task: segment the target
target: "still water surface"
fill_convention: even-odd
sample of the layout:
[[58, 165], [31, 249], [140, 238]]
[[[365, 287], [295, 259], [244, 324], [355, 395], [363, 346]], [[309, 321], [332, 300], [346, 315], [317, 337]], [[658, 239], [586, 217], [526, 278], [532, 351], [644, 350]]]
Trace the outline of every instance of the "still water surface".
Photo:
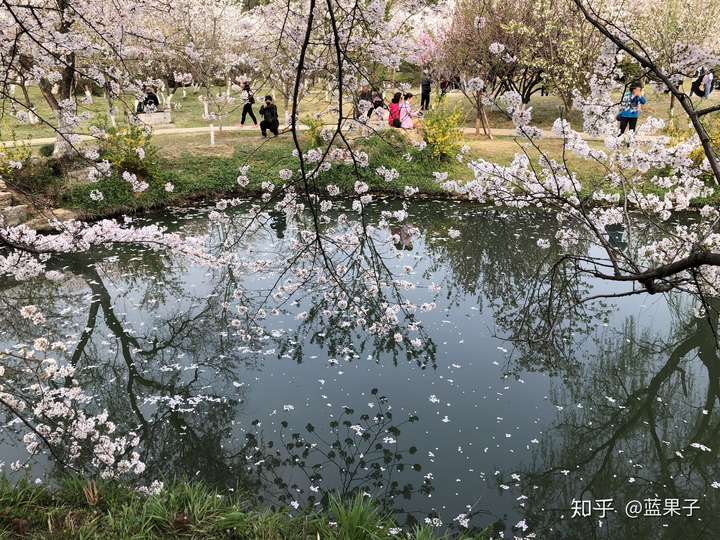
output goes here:
[[[392, 273], [415, 286], [403, 293], [415, 304], [436, 302], [436, 309], [420, 315], [426, 338], [421, 354], [407, 356], [405, 348], [342, 328], [335, 317], [312, 316], [318, 300], [311, 292], [263, 322], [270, 333], [259, 341], [245, 342], [235, 336], [224, 302], [233, 303], [242, 290], [241, 303], [257, 304], [279, 276], [274, 268], [239, 276], [225, 268], [204, 268], [177, 257], [136, 247], [99, 251], [63, 260], [65, 278], [59, 282], [2, 283], [0, 341], [3, 348], [33, 339], [33, 329], [17, 319], [17, 309], [30, 303], [39, 306], [59, 335], [75, 340], [68, 357], [78, 367], [78, 378], [117, 425], [141, 433], [145, 481], [191, 476], [223, 489], [253, 484], [265, 503], [292, 511], [291, 500], [312, 506], [328, 491], [361, 489], [375, 496], [401, 520], [438, 516], [446, 525], [470, 506], [473, 526], [495, 523], [511, 539], [513, 526], [523, 517], [538, 538], [640, 538], [719, 537], [717, 488], [720, 429], [716, 408], [720, 370], [714, 338], [718, 319], [695, 319], [693, 306], [686, 297], [638, 296], [575, 306], [562, 299], [619, 291], [606, 284], [567, 276], [564, 291], [549, 290], [545, 276], [556, 249], [539, 249], [537, 238], [553, 238], [553, 221], [533, 213], [511, 213], [448, 202], [423, 202], [409, 206], [409, 220], [421, 235], [382, 252]], [[274, 215], [267, 226], [239, 249], [257, 255], [287, 252], [296, 230]], [[146, 218], [186, 233], [205, 232], [211, 208], [192, 208]], [[572, 518], [571, 499], [612, 499], [616, 512]], [[14, 434], [17, 425], [5, 424], [0, 457], [7, 465], [25, 455]], [[666, 515], [668, 500], [698, 499], [692, 517]], [[54, 464], [40, 461], [23, 474], [50, 479], [59, 472]], [[639, 499], [647, 516], [625, 518], [625, 504]], [[365, 426], [375, 444], [361, 446], [357, 426]], [[212, 224], [214, 239], [220, 242], [230, 224]], [[551, 318], [555, 329], [551, 342], [540, 338]], [[303, 455], [304, 444], [292, 445], [294, 432], [313, 445]], [[367, 429], [377, 411], [393, 415]], [[376, 210], [399, 209], [399, 202], [383, 201]], [[459, 239], [448, 238], [450, 227], [461, 231]], [[348, 459], [343, 472], [332, 464]], [[312, 314], [303, 321], [296, 316], [305, 310]]]

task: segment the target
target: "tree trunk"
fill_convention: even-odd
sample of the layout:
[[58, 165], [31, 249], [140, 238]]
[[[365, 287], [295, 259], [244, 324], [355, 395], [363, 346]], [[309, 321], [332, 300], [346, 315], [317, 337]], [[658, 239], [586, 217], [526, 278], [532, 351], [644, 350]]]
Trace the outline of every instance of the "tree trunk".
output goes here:
[[491, 131], [491, 127], [486, 113], [484, 109], [483, 110], [483, 119], [486, 133], [489, 139], [492, 140], [493, 136]]
[[55, 111], [58, 124], [58, 128], [53, 153], [53, 157], [58, 158], [64, 158], [72, 155], [76, 152], [71, 141], [74, 134], [74, 123], [68, 118], [69, 114], [75, 114], [76, 111], [57, 110]]
[[[71, 140], [74, 134], [74, 124], [73, 119], [69, 116], [73, 116], [77, 113], [75, 103], [71, 98], [73, 74], [64, 73], [62, 80], [54, 85], [50, 84], [46, 79], [39, 80], [39, 87], [42, 93], [54, 114], [57, 122], [57, 128], [53, 153], [53, 157], [60, 159], [70, 156], [75, 152]], [[61, 104], [72, 104], [69, 109], [62, 109]], [[68, 67], [64, 71], [72, 69]]]
[[116, 112], [114, 108], [112, 96], [109, 83], [105, 85], [105, 96], [107, 104], [107, 113], [110, 121], [113, 128], [117, 128], [116, 117]]
[[26, 108], [29, 110], [32, 109], [33, 105], [30, 98], [27, 88], [24, 82], [24, 81], [19, 85], [23, 94]]
[[669, 114], [670, 120], [674, 119], [675, 113], [675, 97], [672, 93], [670, 96]]
[[493, 138], [491, 131], [489, 122], [484, 105], [481, 103], [479, 109], [477, 109], [476, 120], [476, 135], [479, 135], [479, 128], [482, 124], [483, 132], [491, 141]]
[[572, 98], [565, 93], [562, 93], [562, 98], [564, 109], [564, 114], [567, 116], [570, 112], [572, 108]]
[[285, 95], [283, 98], [284, 115], [285, 121], [285, 125], [288, 126], [291, 124], [290, 114], [289, 107], [289, 96]]

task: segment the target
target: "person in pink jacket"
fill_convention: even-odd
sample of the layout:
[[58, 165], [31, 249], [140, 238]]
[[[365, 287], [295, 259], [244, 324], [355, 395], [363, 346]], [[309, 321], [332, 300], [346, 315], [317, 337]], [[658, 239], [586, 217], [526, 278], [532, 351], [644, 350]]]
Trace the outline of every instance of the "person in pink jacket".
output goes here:
[[409, 93], [406, 93], [403, 101], [400, 105], [400, 116], [401, 128], [406, 129], [414, 129], [414, 123], [413, 118], [417, 116], [417, 113], [413, 112], [412, 107], [412, 102], [413, 94]]

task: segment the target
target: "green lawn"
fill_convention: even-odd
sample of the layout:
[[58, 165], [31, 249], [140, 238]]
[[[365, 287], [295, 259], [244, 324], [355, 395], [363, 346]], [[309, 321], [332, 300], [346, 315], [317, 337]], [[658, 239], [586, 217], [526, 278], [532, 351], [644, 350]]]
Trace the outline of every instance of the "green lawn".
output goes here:
[[[57, 177], [33, 182], [34, 189], [43, 182], [52, 188], [55, 205], [74, 209], [87, 216], [103, 215], [175, 204], [204, 197], [212, 198], [260, 194], [262, 182], [271, 182], [279, 186], [285, 183], [279, 177], [280, 169], [297, 169], [297, 160], [290, 155], [294, 148], [289, 134], [265, 140], [254, 132], [226, 132], [218, 135], [214, 146], [210, 146], [207, 134], [165, 135], [152, 138], [157, 150], [157, 163], [146, 178], [151, 187], [143, 194], [132, 194], [127, 183], [114, 176], [94, 184], [70, 182]], [[371, 166], [359, 171], [361, 179], [369, 184], [371, 191], [381, 194], [402, 195], [406, 186], [417, 187], [422, 195], [441, 196], [447, 195], [434, 181], [433, 172], [448, 172], [450, 179], [463, 183], [472, 179], [472, 172], [466, 164], [455, 160], [439, 161], [431, 158], [427, 152], [419, 152], [399, 137], [372, 137], [358, 142], [360, 149], [368, 153]], [[472, 148], [467, 159], [485, 159], [502, 164], [509, 164], [516, 153], [526, 151], [535, 161], [540, 157], [536, 149], [521, 145], [510, 137], [501, 137], [491, 141], [482, 138], [468, 137], [465, 142]], [[346, 194], [353, 193], [354, 185], [358, 178], [352, 165], [335, 164], [329, 172], [321, 174], [317, 180], [320, 186], [335, 184]], [[587, 185], [597, 184], [602, 178], [602, 169], [592, 162], [570, 157], [569, 164]], [[551, 158], [561, 160], [562, 140], [544, 140], [539, 143], [540, 149]], [[379, 166], [396, 169], [400, 175], [398, 180], [388, 183], [374, 171]], [[236, 183], [239, 167], [250, 164], [250, 185], [240, 189]], [[92, 201], [90, 192], [97, 189], [104, 193], [104, 201]], [[169, 182], [175, 187], [171, 194], [164, 187]], [[412, 162], [405, 159], [406, 153], [412, 155]]]
[[[50, 167], [40, 164], [34, 169], [22, 171], [26, 182], [19, 186], [24, 190], [39, 195], [54, 206], [72, 209], [87, 217], [99, 216], [179, 204], [205, 197], [210, 198], [259, 195], [263, 181], [283, 185], [278, 173], [282, 169], [297, 169], [297, 162], [291, 155], [294, 148], [291, 136], [283, 133], [279, 138], [263, 139], [255, 128], [238, 132], [218, 132], [213, 146], [208, 134], [170, 134], [153, 136], [152, 141], [157, 150], [157, 159], [151, 170], [140, 174], [151, 186], [145, 193], [133, 194], [128, 183], [118, 178], [117, 173], [94, 184], [64, 179]], [[369, 155], [370, 167], [360, 170], [361, 179], [368, 183], [372, 191], [379, 194], [402, 195], [406, 186], [417, 187], [422, 195], [447, 196], [434, 181], [432, 172], [448, 172], [450, 179], [463, 183], [472, 179], [472, 173], [466, 164], [451, 160], [442, 162], [432, 159], [427, 152], [418, 152], [394, 131], [390, 130], [379, 136], [358, 140], [356, 144]], [[540, 156], [539, 151], [529, 143], [512, 137], [497, 137], [493, 140], [471, 135], [464, 140], [471, 150], [466, 159], [483, 159], [504, 165], [510, 163], [516, 154], [526, 152], [536, 163]], [[615, 189], [605, 185], [602, 165], [569, 154], [566, 158], [570, 169], [582, 180], [587, 194], [597, 189]], [[357, 177], [352, 166], [335, 164], [329, 172], [321, 174], [317, 181], [321, 187], [330, 183], [338, 185], [345, 194], [351, 194]], [[559, 161], [563, 160], [563, 141], [556, 139], [543, 139], [537, 142], [540, 151], [550, 158]], [[240, 189], [236, 183], [239, 167], [246, 164], [251, 165], [250, 184]], [[397, 180], [387, 184], [374, 170], [380, 166], [396, 169], [400, 175]], [[104, 195], [103, 201], [94, 201], [89, 195], [97, 189]], [[306, 152], [310, 144], [307, 133], [302, 133], [301, 142]], [[175, 188], [171, 193], [164, 189], [168, 182]], [[412, 154], [412, 161], [405, 160], [406, 154]], [[591, 145], [602, 146], [601, 142], [590, 142]], [[711, 203], [718, 203], [713, 196]]]

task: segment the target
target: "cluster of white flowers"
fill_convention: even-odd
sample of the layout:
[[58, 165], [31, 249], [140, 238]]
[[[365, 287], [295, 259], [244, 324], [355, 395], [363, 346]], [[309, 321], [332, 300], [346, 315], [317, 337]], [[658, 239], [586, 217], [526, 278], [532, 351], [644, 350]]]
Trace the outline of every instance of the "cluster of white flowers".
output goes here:
[[465, 529], [469, 528], [469, 523], [470, 519], [467, 513], [461, 513], [452, 520], [457, 523], [458, 523], [459, 526], [465, 528]]
[[318, 162], [322, 159], [323, 155], [322, 149], [318, 148], [313, 148], [306, 153], [305, 158], [310, 163], [314, 162]]
[[494, 42], [490, 44], [489, 48], [488, 48], [490, 53], [494, 55], [498, 55], [504, 52], [506, 48], [504, 44], [496, 42]]
[[475, 93], [484, 91], [485, 87], [485, 83], [483, 79], [479, 77], [475, 77], [470, 79], [466, 81], [465, 86], [467, 92]]
[[399, 178], [399, 173], [396, 169], [392, 168], [388, 168], [381, 166], [376, 169], [376, 173], [380, 176], [383, 177], [386, 182], [391, 182]]
[[140, 193], [145, 191], [149, 188], [149, 184], [144, 181], [138, 180], [136, 174], [125, 171], [122, 174], [122, 179], [127, 182], [131, 184], [134, 193]]
[[368, 192], [370, 186], [366, 183], [361, 181], [356, 181], [354, 185], [354, 189], [355, 193], [361, 195]]

